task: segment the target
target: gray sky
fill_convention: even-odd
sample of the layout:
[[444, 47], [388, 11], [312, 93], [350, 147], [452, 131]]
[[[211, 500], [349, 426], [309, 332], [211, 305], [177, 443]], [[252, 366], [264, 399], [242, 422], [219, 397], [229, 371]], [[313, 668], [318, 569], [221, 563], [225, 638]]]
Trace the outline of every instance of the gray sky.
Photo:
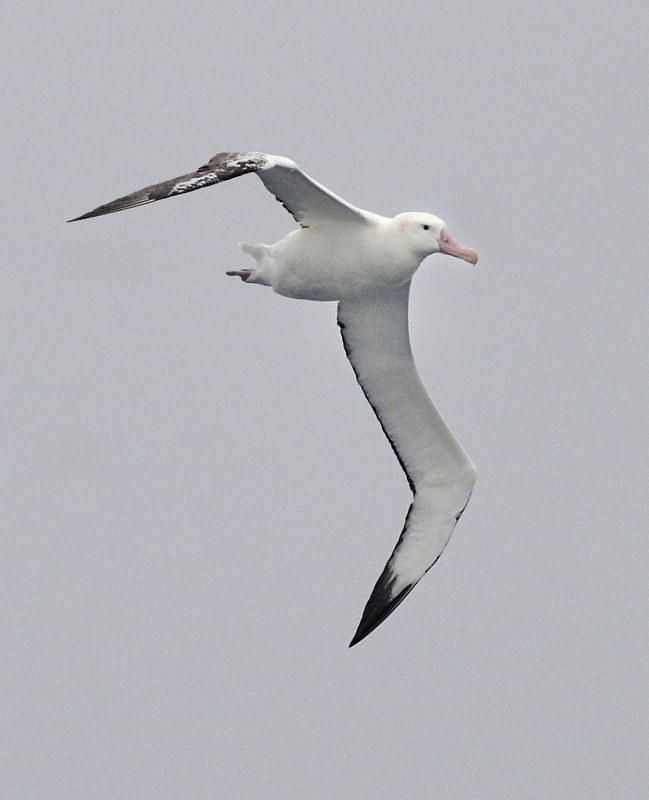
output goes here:
[[[330, 3], [313, 12], [300, 3], [231, 3], [113, 3], [103, 11], [88, 3], [12, 4], [2, 20], [3, 158], [3, 396], [3, 688], [9, 761], [0, 786], [1, 797], [55, 800], [246, 798], [337, 800], [410, 798], [643, 799], [649, 782], [647, 608], [647, 276], [647, 11], [645, 3], [536, 4]], [[350, 202], [386, 215], [425, 209], [444, 217], [454, 237], [480, 251], [478, 268], [439, 255], [427, 260], [413, 282], [411, 333], [421, 378], [480, 472], [474, 496], [443, 557], [395, 614], [360, 646], [347, 650], [365, 602], [398, 536], [409, 499], [406, 482], [353, 376], [340, 344], [334, 305], [291, 301], [223, 274], [246, 263], [239, 240], [276, 241], [294, 224], [254, 176], [133, 211], [69, 226], [63, 221], [119, 195], [196, 168], [219, 150], [249, 148], [285, 155]]]

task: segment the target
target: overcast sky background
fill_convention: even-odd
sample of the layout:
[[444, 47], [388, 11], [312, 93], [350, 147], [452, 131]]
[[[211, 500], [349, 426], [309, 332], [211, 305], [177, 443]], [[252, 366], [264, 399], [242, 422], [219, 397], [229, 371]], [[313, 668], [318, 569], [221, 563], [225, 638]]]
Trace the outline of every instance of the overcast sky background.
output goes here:
[[[3, 440], [2, 678], [8, 758], [0, 779], [0, 797], [21, 800], [260, 798], [274, 800], [389, 798], [606, 800], [647, 797], [649, 727], [647, 476], [648, 57], [649, 12], [645, 3], [327, 3], [316, 10], [295, 2], [9, 3], [2, 15], [3, 173]], [[425, 209], [444, 217], [453, 236], [481, 253], [478, 268], [444, 256], [430, 257], [413, 280], [411, 332], [418, 368], [430, 393], [480, 472], [475, 493], [443, 557], [394, 615], [362, 644], [347, 650], [365, 602], [399, 534], [410, 497], [405, 480], [345, 358], [331, 305], [292, 301], [225, 276], [225, 270], [245, 266], [239, 240], [276, 241], [295, 224], [254, 176], [133, 211], [67, 226], [64, 221], [120, 195], [187, 172], [228, 148], [284, 154], [352, 203], [386, 215]]]

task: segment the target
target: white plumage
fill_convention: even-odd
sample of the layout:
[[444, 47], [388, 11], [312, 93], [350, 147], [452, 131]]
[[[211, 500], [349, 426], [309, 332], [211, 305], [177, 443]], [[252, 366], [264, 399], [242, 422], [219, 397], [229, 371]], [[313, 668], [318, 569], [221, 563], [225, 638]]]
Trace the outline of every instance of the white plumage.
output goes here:
[[413, 496], [401, 536], [367, 603], [352, 645], [364, 638], [392, 612], [440, 556], [471, 495], [475, 479], [475, 467], [451, 433], [425, 391], [413, 361], [408, 332], [408, 301], [411, 278], [425, 257], [440, 251], [476, 264], [478, 254], [452, 240], [442, 219], [423, 212], [407, 212], [390, 219], [352, 206], [306, 175], [288, 158], [256, 153], [220, 153], [197, 171], [135, 192], [78, 217], [74, 221], [111, 213], [191, 191], [254, 171], [301, 226], [273, 245], [246, 242], [241, 249], [255, 260], [251, 267], [228, 272], [246, 282], [270, 286], [278, 293], [293, 298], [338, 301], [338, 320], [346, 352], [362, 390], [375, 413], [407, 477]]

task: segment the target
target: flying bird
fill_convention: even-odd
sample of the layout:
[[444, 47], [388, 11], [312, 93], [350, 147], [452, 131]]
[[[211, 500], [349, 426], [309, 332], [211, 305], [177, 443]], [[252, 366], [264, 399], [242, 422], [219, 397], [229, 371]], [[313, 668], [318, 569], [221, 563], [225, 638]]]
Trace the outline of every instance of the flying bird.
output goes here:
[[453, 241], [444, 222], [432, 214], [412, 211], [388, 218], [353, 206], [305, 174], [291, 159], [255, 152], [221, 152], [194, 172], [148, 187], [101, 206], [70, 221], [76, 221], [124, 210], [219, 183], [254, 172], [300, 226], [273, 245], [247, 242], [240, 247], [253, 261], [249, 267], [226, 272], [248, 284], [271, 286], [277, 293], [291, 298], [338, 302], [337, 319], [346, 353], [356, 377], [405, 474], [413, 496], [400, 537], [372, 591], [350, 647], [361, 641], [392, 613], [441, 555], [472, 493], [476, 475], [475, 466], [454, 437], [423, 387], [412, 356], [408, 324], [408, 304], [412, 276], [428, 255], [442, 252], [476, 265], [478, 253]]

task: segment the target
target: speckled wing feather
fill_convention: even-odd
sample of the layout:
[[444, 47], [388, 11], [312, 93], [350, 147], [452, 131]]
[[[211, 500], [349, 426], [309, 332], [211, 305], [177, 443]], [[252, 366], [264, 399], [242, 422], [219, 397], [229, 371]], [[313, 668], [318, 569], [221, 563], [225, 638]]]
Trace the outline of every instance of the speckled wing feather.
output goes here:
[[193, 172], [142, 189], [100, 206], [89, 212], [70, 220], [72, 222], [117, 212], [150, 203], [173, 196], [193, 191], [232, 179], [251, 172], [255, 172], [265, 165], [268, 157], [260, 153], [247, 153], [225, 152], [216, 155], [205, 164]]

